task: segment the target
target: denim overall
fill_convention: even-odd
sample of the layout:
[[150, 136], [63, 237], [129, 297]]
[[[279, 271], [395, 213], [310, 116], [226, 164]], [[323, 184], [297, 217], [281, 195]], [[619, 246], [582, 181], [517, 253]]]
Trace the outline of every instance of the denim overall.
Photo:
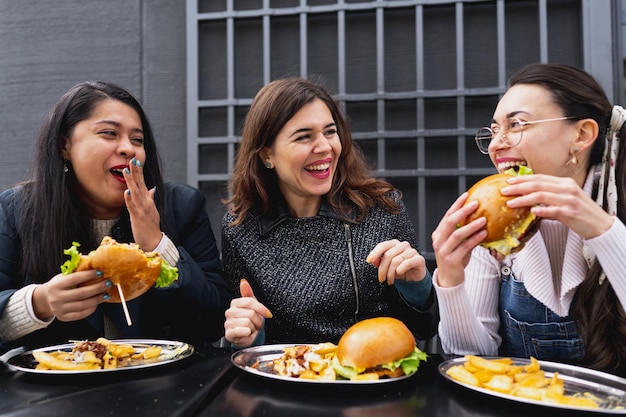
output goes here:
[[560, 317], [545, 306], [528, 293], [523, 282], [516, 281], [509, 266], [501, 266], [500, 304], [500, 327], [499, 332], [502, 338], [499, 354], [503, 356], [527, 358], [532, 356], [540, 360], [553, 360], [565, 362], [576, 362], [584, 357], [584, 345], [576, 330], [575, 325], [570, 316]]

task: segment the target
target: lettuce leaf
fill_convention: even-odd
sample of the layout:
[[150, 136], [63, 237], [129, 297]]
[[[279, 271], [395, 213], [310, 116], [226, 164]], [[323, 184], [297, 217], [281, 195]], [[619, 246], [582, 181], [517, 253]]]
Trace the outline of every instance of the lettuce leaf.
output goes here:
[[408, 356], [399, 360], [382, 365], [383, 368], [393, 371], [399, 367], [401, 367], [406, 375], [410, 375], [414, 373], [418, 370], [420, 362], [427, 360], [428, 356], [425, 352], [423, 352], [416, 347], [412, 353]]
[[159, 275], [156, 281], [155, 286], [158, 288], [166, 287], [172, 284], [176, 280], [178, 279], [178, 267], [173, 267], [166, 261], [162, 258], [161, 266], [161, 270]]
[[77, 248], [81, 245], [76, 242], [72, 242], [72, 247], [68, 248], [69, 249], [64, 249], [64, 254], [69, 255], [70, 259], [63, 263], [60, 268], [63, 275], [68, 275], [75, 271], [79, 264], [81, 255]]
[[524, 165], [519, 165], [517, 172], [514, 168], [510, 168], [507, 170], [503, 172], [506, 174], [515, 176], [518, 175], [529, 175], [533, 174], [533, 170]]

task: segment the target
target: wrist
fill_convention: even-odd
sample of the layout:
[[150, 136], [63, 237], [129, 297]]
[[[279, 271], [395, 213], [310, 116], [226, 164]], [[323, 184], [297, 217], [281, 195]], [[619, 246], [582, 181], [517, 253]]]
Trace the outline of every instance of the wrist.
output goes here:
[[48, 321], [55, 316], [48, 302], [47, 291], [45, 284], [41, 284], [36, 286], [33, 292], [32, 297], [32, 301], [33, 311], [37, 318], [43, 321]]

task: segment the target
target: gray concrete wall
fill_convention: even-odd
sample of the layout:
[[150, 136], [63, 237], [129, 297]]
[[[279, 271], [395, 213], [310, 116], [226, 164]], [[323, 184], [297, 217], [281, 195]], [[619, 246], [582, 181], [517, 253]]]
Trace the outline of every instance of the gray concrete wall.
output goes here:
[[0, 190], [24, 178], [28, 172], [35, 138], [45, 115], [57, 99], [71, 86], [81, 81], [98, 79], [117, 83], [132, 92], [144, 106], [155, 130], [166, 178], [182, 182], [186, 181], [185, 114], [185, 3], [181, 0], [54, 0], [0, 0]]

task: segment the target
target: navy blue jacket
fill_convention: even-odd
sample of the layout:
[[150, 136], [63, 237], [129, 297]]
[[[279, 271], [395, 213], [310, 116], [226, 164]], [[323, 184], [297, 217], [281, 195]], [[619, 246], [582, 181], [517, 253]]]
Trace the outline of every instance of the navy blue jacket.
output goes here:
[[[0, 341], [0, 350], [7, 350], [17, 345], [34, 347], [65, 343], [69, 340], [94, 339], [104, 335], [103, 322], [103, 310], [120, 330], [123, 338], [153, 338], [184, 341], [200, 348], [208, 346], [223, 335], [224, 313], [230, 302], [231, 292], [223, 276], [219, 252], [205, 207], [205, 198], [198, 190], [188, 185], [168, 183], [166, 187], [166, 233], [176, 246], [180, 254], [178, 265], [179, 277], [175, 284], [166, 288], [152, 288], [145, 294], [127, 303], [133, 324], [128, 327], [121, 304], [105, 303], [100, 304], [97, 311], [83, 320], [72, 322], [62, 322], [55, 320], [46, 328], [34, 332], [20, 339], [7, 344]], [[20, 240], [16, 230], [16, 217], [19, 213], [19, 192], [14, 188], [3, 192], [0, 196], [0, 313], [4, 311], [9, 298], [18, 289], [35, 281], [29, 276], [20, 276]], [[111, 236], [119, 242], [132, 242], [132, 235], [128, 213], [124, 214], [111, 230]], [[81, 236], [77, 236], [75, 241], [81, 242]]]

